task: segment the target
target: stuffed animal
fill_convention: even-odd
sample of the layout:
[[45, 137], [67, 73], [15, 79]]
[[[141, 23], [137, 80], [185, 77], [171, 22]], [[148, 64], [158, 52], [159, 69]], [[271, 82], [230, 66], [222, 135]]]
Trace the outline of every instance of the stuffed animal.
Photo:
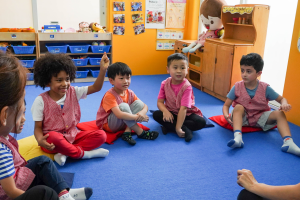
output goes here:
[[88, 22], [82, 22], [80, 23], [79, 24], [79, 32], [88, 33], [89, 33], [91, 29], [90, 30]]
[[101, 26], [101, 25], [95, 22], [91, 22], [93, 23], [90, 23], [89, 27], [91, 28], [92, 32], [96, 32], [105, 33], [106, 31], [106, 27], [105, 26]]
[[223, 35], [224, 31], [223, 26], [221, 19], [221, 16], [222, 6], [227, 4], [224, 0], [204, 0], [200, 8], [200, 15], [202, 22], [208, 30], [199, 35], [198, 40], [192, 43], [187, 47], [186, 47], [181, 50], [185, 53], [189, 52], [192, 53], [203, 46], [204, 46], [205, 40], [208, 38], [219, 38]]

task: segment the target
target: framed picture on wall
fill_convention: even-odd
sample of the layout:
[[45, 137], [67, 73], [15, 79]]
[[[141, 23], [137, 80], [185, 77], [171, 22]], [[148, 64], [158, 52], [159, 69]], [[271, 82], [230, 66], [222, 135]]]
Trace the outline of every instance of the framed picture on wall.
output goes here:
[[125, 23], [125, 14], [114, 14], [114, 23]]
[[114, 26], [113, 30], [113, 34], [120, 35], [124, 35], [125, 33], [125, 27], [123, 26]]
[[131, 11], [142, 11], [142, 2], [131, 2]]
[[144, 14], [133, 14], [132, 17], [132, 22], [135, 23], [139, 23], [143, 22], [143, 16], [142, 15]]
[[133, 27], [134, 29], [135, 35], [137, 35], [145, 32], [145, 28], [144, 24], [140, 24], [142, 25], [138, 25]]
[[113, 11], [125, 11], [125, 2], [113, 2]]

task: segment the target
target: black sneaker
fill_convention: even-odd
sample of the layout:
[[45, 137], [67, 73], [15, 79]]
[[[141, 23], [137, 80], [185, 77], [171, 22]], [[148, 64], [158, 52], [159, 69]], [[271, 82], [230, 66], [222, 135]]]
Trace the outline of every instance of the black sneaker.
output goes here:
[[163, 126], [161, 126], [162, 132], [165, 136], [168, 132], [168, 129]]
[[133, 146], [137, 143], [136, 142], [132, 137], [130, 134], [123, 134], [122, 137], [123, 140], [127, 142], [131, 145]]
[[139, 138], [150, 140], [154, 140], [158, 137], [159, 133], [156, 131], [143, 131], [141, 135], [138, 135]]

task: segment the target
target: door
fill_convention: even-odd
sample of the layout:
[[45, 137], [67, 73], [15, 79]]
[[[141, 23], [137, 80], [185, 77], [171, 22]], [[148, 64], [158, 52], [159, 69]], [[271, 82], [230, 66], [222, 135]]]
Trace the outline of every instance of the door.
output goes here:
[[214, 87], [214, 81], [215, 65], [216, 61], [217, 45], [213, 43], [206, 41], [203, 54], [203, 66], [202, 71], [203, 69], [202, 75], [201, 86], [211, 91], [213, 91]]
[[214, 80], [213, 91], [218, 94], [224, 97], [227, 95], [230, 89], [231, 77], [232, 70], [233, 56], [233, 46], [227, 46], [219, 45], [218, 44], [216, 53], [217, 57], [214, 72]]

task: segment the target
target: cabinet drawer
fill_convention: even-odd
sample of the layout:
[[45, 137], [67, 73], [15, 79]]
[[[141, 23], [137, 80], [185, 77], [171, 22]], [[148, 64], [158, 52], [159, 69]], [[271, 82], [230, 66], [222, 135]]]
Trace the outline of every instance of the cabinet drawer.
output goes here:
[[196, 52], [194, 53], [188, 53], [189, 67], [190, 68], [196, 70], [200, 72], [202, 72], [203, 60], [203, 54], [202, 52], [196, 53]]
[[187, 78], [190, 82], [195, 84], [195, 85], [199, 87], [197, 88], [201, 87], [201, 85], [202, 73], [198, 71], [194, 70], [190, 68], [189, 67]]

